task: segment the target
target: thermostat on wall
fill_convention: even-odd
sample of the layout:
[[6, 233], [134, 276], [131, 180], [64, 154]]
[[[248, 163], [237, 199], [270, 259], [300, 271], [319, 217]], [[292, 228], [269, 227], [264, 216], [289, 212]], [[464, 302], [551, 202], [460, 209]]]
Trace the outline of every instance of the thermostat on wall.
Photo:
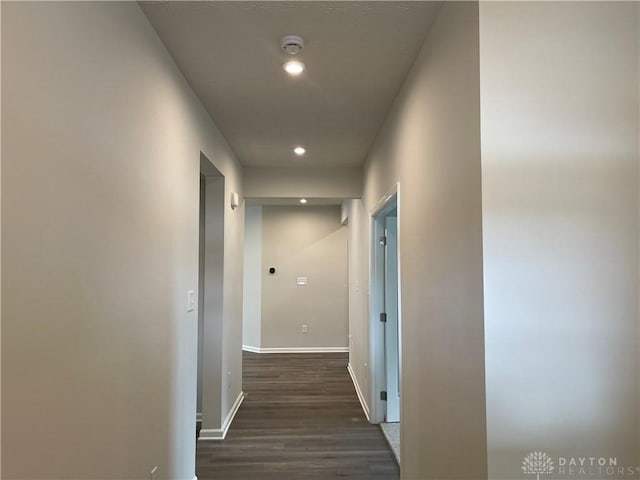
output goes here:
[[308, 282], [308, 281], [307, 277], [297, 277], [296, 284], [299, 286], [306, 286]]

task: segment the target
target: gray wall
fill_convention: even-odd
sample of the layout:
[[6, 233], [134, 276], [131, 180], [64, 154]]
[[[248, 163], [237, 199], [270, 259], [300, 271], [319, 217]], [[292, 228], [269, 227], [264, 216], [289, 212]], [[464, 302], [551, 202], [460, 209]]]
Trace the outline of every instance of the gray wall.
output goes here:
[[483, 206], [488, 437], [490, 478], [520, 478], [522, 457], [532, 451], [544, 450], [555, 458], [577, 456], [617, 457], [620, 465], [638, 465], [638, 390], [638, 250], [639, 74], [639, 3], [591, 2], [480, 3]]
[[[347, 229], [340, 224], [340, 206], [318, 207], [278, 207], [266, 206], [262, 208], [263, 243], [262, 266], [262, 309], [261, 348], [310, 347], [346, 347], [348, 335], [347, 243]], [[296, 286], [296, 277], [308, 277], [308, 286]], [[269, 266], [274, 266], [277, 270], [275, 275], [268, 275]], [[308, 324], [308, 333], [301, 333], [301, 324]]]
[[[444, 4], [372, 150], [365, 169], [364, 208], [367, 215], [396, 182], [400, 181], [400, 252], [402, 295], [402, 357], [403, 379], [401, 398], [402, 477], [406, 479], [485, 478], [487, 468], [485, 419], [482, 272], [478, 11], [478, 3], [453, 2]], [[366, 362], [365, 347], [350, 359], [358, 367]], [[353, 317], [351, 325], [361, 332], [365, 330]], [[367, 239], [369, 234], [360, 232], [359, 239]]]
[[204, 287], [205, 265], [204, 261], [205, 251], [205, 226], [206, 218], [205, 214], [206, 210], [206, 181], [205, 176], [201, 174], [200, 179], [199, 221], [199, 255], [198, 278], [198, 346], [197, 369], [197, 414], [201, 420], [202, 408], [203, 361], [204, 351]]
[[315, 197], [340, 199], [345, 198], [359, 198], [362, 194], [362, 169], [358, 167], [348, 167], [344, 168], [332, 167], [321, 168], [313, 167], [273, 167], [269, 168], [255, 167], [244, 167], [243, 172], [243, 178], [246, 197], [263, 198], [281, 198], [285, 197], [294, 198], [304, 197], [311, 198]]
[[364, 408], [368, 414], [371, 408], [370, 397], [369, 362], [369, 255], [370, 215], [366, 210], [361, 199], [347, 200], [348, 214], [348, 268], [349, 290], [349, 363], [363, 396]]
[[[1, 309], [2, 289], [1, 281], [2, 275], [2, 268], [0, 268], [0, 330], [2, 323], [2, 307]], [[2, 210], [1, 206], [2, 200], [1, 174], [2, 170], [2, 155], [0, 152], [0, 217]], [[1, 233], [2, 227], [2, 222], [0, 218], [0, 263], [2, 256], [2, 237]], [[0, 380], [0, 413], [2, 410], [2, 384]], [[0, 478], [2, 475], [2, 449], [0, 446]], [[1, 119], [2, 115], [0, 113], [0, 146], [1, 144], [2, 131], [1, 126]], [[2, 426], [1, 413], [0, 416], [0, 440], [1, 438]], [[0, 4], [0, 25], [2, 20], [2, 9]], [[1, 347], [2, 343], [0, 340], [0, 370], [1, 368]], [[2, 51], [1, 44], [2, 43], [0, 34], [0, 52]], [[2, 82], [0, 77], [0, 92]], [[1, 371], [0, 373], [0, 379], [1, 377]]]
[[262, 206], [249, 206], [246, 209], [245, 224], [244, 267], [243, 330], [243, 345], [261, 348], [262, 284]]
[[[197, 349], [197, 311], [186, 312], [186, 291], [198, 289], [198, 222], [200, 150], [224, 173], [227, 191], [241, 192], [241, 173], [226, 143], [182, 77], [137, 4], [104, 2], [2, 3], [2, 299], [2, 438], [3, 478], [100, 478], [104, 479], [147, 478], [153, 465], [159, 465], [159, 478], [190, 479], [194, 477]], [[226, 373], [223, 383], [223, 412], [239, 394], [241, 382], [241, 322], [243, 210], [229, 211], [225, 219], [225, 273], [222, 363]], [[34, 454], [34, 441], [47, 447]]]
[[222, 401], [223, 397], [223, 379], [226, 375], [222, 368], [223, 362], [224, 297], [224, 255], [225, 245], [224, 241], [225, 193], [225, 178], [218, 176], [206, 176], [204, 182], [205, 191], [204, 206], [204, 247], [201, 252], [200, 263], [203, 270], [202, 355], [202, 437], [206, 436], [206, 430], [221, 428], [223, 419]]

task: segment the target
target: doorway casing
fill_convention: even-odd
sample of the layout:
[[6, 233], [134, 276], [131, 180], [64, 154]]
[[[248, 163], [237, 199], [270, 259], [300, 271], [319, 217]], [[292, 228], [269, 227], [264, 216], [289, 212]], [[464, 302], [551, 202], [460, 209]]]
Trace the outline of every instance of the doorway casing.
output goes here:
[[390, 213], [397, 210], [397, 315], [398, 337], [397, 344], [398, 348], [397, 355], [398, 387], [400, 394], [400, 420], [402, 416], [401, 408], [402, 390], [402, 372], [401, 285], [400, 280], [401, 276], [400, 221], [401, 217], [400, 184], [396, 183], [393, 188], [385, 195], [380, 200], [370, 212], [370, 252], [369, 279], [370, 285], [369, 308], [369, 365], [370, 391], [370, 423], [380, 423], [385, 421], [386, 409], [386, 401], [381, 399], [381, 392], [386, 391], [387, 387], [385, 348], [385, 323], [381, 321], [380, 313], [385, 312], [385, 253], [380, 244], [380, 238], [385, 236], [385, 220]]

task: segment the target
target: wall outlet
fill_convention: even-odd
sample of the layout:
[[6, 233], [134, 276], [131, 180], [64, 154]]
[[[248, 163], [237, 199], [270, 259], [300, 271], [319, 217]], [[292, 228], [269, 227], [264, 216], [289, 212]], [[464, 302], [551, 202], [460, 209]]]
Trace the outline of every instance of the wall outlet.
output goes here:
[[301, 325], [301, 332], [304, 333], [308, 333], [308, 326], [306, 324], [302, 324], [304, 325]]
[[149, 476], [149, 480], [156, 480], [159, 478], [157, 477], [158, 471], [158, 466], [154, 466], [151, 470]]

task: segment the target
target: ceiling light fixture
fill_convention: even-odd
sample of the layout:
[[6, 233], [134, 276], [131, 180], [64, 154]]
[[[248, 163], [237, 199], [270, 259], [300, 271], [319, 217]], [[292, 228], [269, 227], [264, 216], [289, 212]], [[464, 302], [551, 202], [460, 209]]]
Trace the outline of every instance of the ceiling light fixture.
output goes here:
[[294, 148], [294, 153], [299, 156], [301, 156], [305, 154], [306, 153], [306, 149], [305, 148], [301, 146], [298, 146]]
[[307, 199], [303, 198], [301, 200], [300, 198], [300, 202], [301, 204], [305, 204], [307, 203]]
[[283, 66], [284, 70], [288, 73], [293, 76], [297, 76], [301, 74], [305, 69], [305, 65], [303, 62], [299, 61], [287, 61]]

